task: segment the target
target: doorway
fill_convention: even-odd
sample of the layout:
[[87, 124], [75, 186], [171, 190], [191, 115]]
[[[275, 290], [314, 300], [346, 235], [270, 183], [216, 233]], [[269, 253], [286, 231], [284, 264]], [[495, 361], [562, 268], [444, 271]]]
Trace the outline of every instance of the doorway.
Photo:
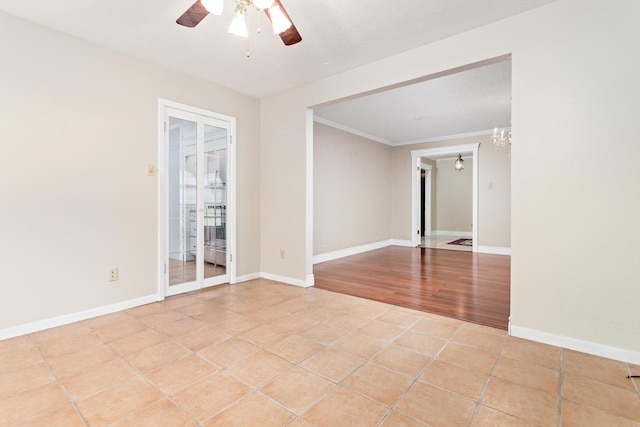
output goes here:
[[235, 119], [195, 108], [165, 101], [160, 103], [162, 129], [159, 150], [160, 192], [159, 214], [160, 242], [160, 262], [161, 268], [159, 291], [162, 297], [192, 291], [219, 284], [235, 282], [234, 254], [235, 249], [235, 146], [232, 142], [235, 134]]

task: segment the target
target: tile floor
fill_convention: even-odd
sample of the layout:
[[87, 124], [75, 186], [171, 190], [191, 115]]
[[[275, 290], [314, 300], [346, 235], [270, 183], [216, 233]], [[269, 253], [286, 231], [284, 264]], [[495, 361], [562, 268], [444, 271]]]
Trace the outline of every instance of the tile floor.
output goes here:
[[461, 251], [472, 251], [472, 246], [456, 245], [449, 245], [448, 242], [454, 241], [458, 239], [465, 238], [469, 238], [471, 237], [459, 236], [439, 235], [441, 236], [423, 236], [421, 240], [420, 246], [422, 247], [444, 249], [454, 250]]
[[313, 288], [305, 289], [257, 279], [240, 285], [217, 287], [120, 312], [0, 342], [0, 426], [209, 426], [436, 426], [640, 426], [640, 381], [624, 378], [631, 373], [640, 374], [640, 367], [506, 336], [503, 331]]

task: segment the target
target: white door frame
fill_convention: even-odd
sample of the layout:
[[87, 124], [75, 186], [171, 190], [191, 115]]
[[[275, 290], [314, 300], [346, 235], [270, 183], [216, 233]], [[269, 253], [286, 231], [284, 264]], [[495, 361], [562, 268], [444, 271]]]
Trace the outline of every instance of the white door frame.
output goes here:
[[[423, 231], [426, 237], [430, 237], [432, 232], [431, 227], [431, 201], [432, 169], [432, 165], [422, 163], [418, 157], [418, 179], [417, 188], [420, 193], [421, 191], [421, 175], [420, 170], [425, 170], [425, 186], [424, 190], [425, 204], [425, 209], [424, 213], [425, 219], [425, 230], [421, 230], [421, 225], [420, 216], [418, 216], [418, 228], [419, 232], [418, 235], [421, 236]], [[422, 195], [418, 193], [419, 197], [418, 210], [418, 215], [423, 215], [420, 211], [421, 206], [420, 199]]]
[[165, 263], [167, 255], [167, 246], [168, 218], [166, 214], [168, 199], [167, 195], [168, 181], [168, 148], [166, 142], [166, 136], [169, 132], [168, 125], [165, 121], [168, 109], [180, 110], [189, 113], [226, 122], [229, 124], [229, 140], [227, 156], [228, 160], [227, 179], [227, 207], [226, 211], [227, 217], [226, 267], [230, 285], [236, 283], [236, 146], [236, 118], [164, 99], [159, 99], [158, 106], [158, 165], [157, 169], [158, 187], [158, 252], [157, 256], [158, 262], [157, 278], [158, 290], [158, 300], [164, 300], [167, 293], [165, 286], [168, 281], [168, 267]]
[[435, 160], [460, 154], [464, 156], [472, 156], [473, 172], [472, 195], [472, 251], [477, 253], [478, 243], [478, 178], [479, 174], [478, 161], [479, 142], [473, 144], [467, 144], [424, 149], [411, 150], [411, 173], [415, 178], [411, 180], [411, 234], [412, 246], [418, 246], [420, 243], [420, 187], [419, 182], [420, 176], [419, 169], [416, 175], [416, 166], [422, 167], [419, 158], [424, 157]]

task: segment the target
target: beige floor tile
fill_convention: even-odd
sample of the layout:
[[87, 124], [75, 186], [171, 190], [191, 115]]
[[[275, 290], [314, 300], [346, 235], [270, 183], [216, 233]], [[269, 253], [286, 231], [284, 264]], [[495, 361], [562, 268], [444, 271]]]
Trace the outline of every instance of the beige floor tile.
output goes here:
[[326, 319], [325, 323], [334, 326], [351, 331], [354, 331], [364, 326], [372, 320], [366, 317], [358, 316], [348, 313], [335, 313]]
[[128, 361], [141, 372], [147, 372], [169, 364], [186, 357], [191, 354], [187, 349], [175, 343], [167, 341], [164, 341], [143, 350], [137, 353], [125, 356]]
[[462, 326], [466, 329], [468, 329], [476, 331], [494, 335], [501, 337], [507, 337], [507, 331], [505, 330], [487, 326], [466, 322], [461, 322]]
[[481, 349], [496, 354], [500, 353], [500, 351], [505, 340], [504, 336], [500, 336], [493, 334], [475, 330], [467, 328], [463, 326], [458, 331], [453, 340], [454, 342]]
[[55, 341], [67, 339], [77, 336], [86, 335], [91, 333], [91, 329], [82, 322], [77, 322], [65, 325], [48, 329], [31, 334], [30, 337], [35, 344], [38, 345], [50, 341]]
[[266, 323], [274, 321], [282, 318], [287, 316], [291, 314], [291, 312], [280, 307], [270, 306], [255, 310], [252, 314], [253, 317], [261, 320]]
[[369, 363], [361, 367], [341, 383], [343, 387], [367, 396], [387, 406], [392, 406], [411, 384], [413, 379], [383, 367]]
[[97, 345], [102, 345], [103, 341], [94, 333], [88, 332], [89, 333], [78, 335], [72, 335], [68, 337], [62, 337], [58, 339], [45, 341], [38, 344], [38, 348], [43, 356], [48, 359], [54, 358], [58, 358], [78, 352]]
[[174, 309], [190, 316], [194, 317], [199, 315], [208, 313], [218, 308], [216, 305], [210, 302], [201, 300], [195, 303]]
[[211, 325], [214, 325], [223, 321], [232, 319], [238, 315], [230, 310], [228, 310], [221, 308], [217, 308], [209, 312], [198, 315], [192, 316], [196, 319], [207, 323]]
[[351, 297], [355, 299], [354, 303], [348, 304], [350, 303], [345, 304], [346, 312], [350, 314], [368, 318], [373, 319], [381, 315], [394, 306], [383, 304], [372, 304], [368, 301], [359, 298]]
[[296, 419], [291, 422], [292, 423], [287, 424], [287, 427], [314, 427], [314, 426], [305, 420], [301, 418], [296, 418]]
[[166, 306], [158, 302], [156, 303], [152, 303], [141, 306], [128, 309], [124, 312], [134, 317], [138, 318], [170, 310]]
[[0, 358], [7, 357], [13, 353], [21, 352], [30, 349], [34, 347], [35, 345], [28, 335], [25, 335], [3, 340], [0, 340]]
[[318, 374], [335, 382], [339, 382], [348, 376], [360, 366], [364, 364], [365, 360], [357, 356], [331, 349], [326, 349], [311, 357], [301, 364], [302, 366]]
[[609, 427], [636, 427], [640, 426], [640, 422], [626, 418], [618, 417], [589, 406], [578, 404], [567, 400], [563, 400], [562, 405], [562, 427], [604, 426]]
[[166, 393], [172, 394], [187, 387], [213, 373], [217, 371], [217, 368], [197, 355], [192, 355], [173, 363], [162, 367], [156, 370], [147, 373], [146, 376], [158, 387]]
[[160, 343], [166, 340], [164, 336], [152, 329], [147, 329], [139, 332], [109, 343], [109, 346], [122, 356], [136, 353]]
[[133, 377], [138, 373], [127, 363], [122, 359], [118, 358], [104, 364], [97, 369], [91, 369], [78, 375], [73, 376], [60, 380], [73, 399], [78, 400], [104, 390]]
[[435, 360], [427, 369], [420, 378], [424, 381], [428, 383], [448, 390], [469, 398], [475, 401], [479, 398], [486, 385], [489, 378], [488, 374], [484, 374], [477, 371], [473, 371], [438, 360]]
[[280, 341], [290, 335], [289, 331], [267, 324], [265, 324], [246, 332], [238, 336], [240, 338], [262, 348], [265, 348], [276, 342]]
[[266, 385], [262, 387], [260, 391], [280, 403], [294, 413], [299, 414], [319, 399], [336, 384], [318, 375], [299, 367], [294, 367]]
[[48, 414], [40, 418], [30, 421], [25, 424], [21, 424], [21, 427], [84, 427], [87, 425], [73, 406], [69, 405], [61, 409]]
[[394, 309], [390, 309], [390, 310], [375, 318], [377, 319], [375, 320], [396, 325], [405, 328], [409, 327], [413, 325], [417, 322], [423, 318], [420, 316], [413, 315]]
[[513, 337], [508, 337], [502, 350], [501, 355], [514, 359], [542, 366], [553, 370], [560, 371], [560, 360], [562, 350], [558, 347], [551, 346], [531, 341]]
[[564, 374], [562, 379], [563, 383], [562, 394], [562, 398], [584, 405], [588, 405], [606, 412], [613, 415], [631, 419], [640, 423], [640, 399], [635, 391], [633, 392], [614, 386], [580, 376]]
[[346, 335], [348, 332], [347, 330], [337, 327], [321, 323], [299, 333], [302, 336], [323, 345], [327, 346], [335, 342]]
[[20, 370], [0, 375], [0, 400], [8, 398], [12, 396], [17, 395], [32, 389], [38, 388], [55, 381], [55, 378], [49, 368], [43, 362]]
[[304, 316], [296, 314], [290, 315], [271, 322], [271, 325], [279, 328], [284, 329], [292, 333], [301, 333], [315, 326], [319, 322], [314, 319], [310, 319]]
[[596, 356], [569, 350], [563, 350], [562, 370], [563, 374], [577, 375], [619, 387], [629, 391], [635, 391], [632, 382], [627, 379], [628, 369], [626, 363]]
[[485, 374], [490, 373], [497, 359], [497, 355], [483, 350], [455, 343], [449, 343], [437, 358], [458, 366], [464, 367], [468, 369], [478, 371]]
[[185, 313], [175, 310], [166, 310], [140, 317], [139, 320], [143, 322], [147, 325], [154, 328], [158, 328], [162, 326], [176, 321], [188, 317]]
[[454, 324], [441, 322], [428, 318], [423, 318], [410, 328], [410, 330], [419, 333], [427, 334], [436, 336], [441, 338], [448, 339], [452, 337], [458, 329], [459, 326]]
[[482, 403], [485, 405], [516, 417], [531, 423], [546, 426], [557, 426], [559, 410], [559, 398], [551, 396], [541, 391], [506, 381], [496, 378], [492, 378], [483, 397]]
[[179, 392], [172, 396], [175, 401], [195, 416], [198, 420], [202, 422], [225, 409], [244, 396], [251, 392], [250, 388], [226, 374], [221, 372], [217, 372], [213, 374]]
[[192, 304], [199, 302], [199, 300], [193, 296], [186, 294], [178, 295], [169, 297], [159, 303], [165, 306], [172, 310]]
[[536, 427], [537, 425], [525, 421], [491, 408], [481, 405], [479, 405], [469, 427]]
[[163, 396], [161, 392], [147, 382], [140, 378], [133, 379], [119, 384], [109, 389], [78, 402], [78, 408], [83, 415], [92, 427], [97, 426], [104, 426], [114, 422], [137, 411], [154, 402], [161, 400]]
[[431, 357], [403, 347], [399, 347], [394, 345], [390, 345], [375, 356], [372, 360], [375, 363], [401, 373], [415, 377], [420, 373], [431, 360]]
[[238, 363], [227, 368], [227, 372], [253, 387], [259, 387], [277, 376], [290, 369], [293, 365], [284, 359], [269, 352], [265, 351], [260, 351]]
[[93, 346], [81, 351], [58, 358], [52, 358], [47, 360], [57, 377], [61, 379], [86, 372], [106, 363], [112, 361], [118, 357], [114, 351], [106, 345]]
[[318, 427], [335, 427], [346, 426], [353, 427], [360, 426], [364, 427], [375, 426], [384, 417], [387, 412], [386, 408], [365, 398], [358, 394], [339, 387], [337, 387], [304, 414], [303, 417]]
[[381, 350], [386, 344], [386, 342], [356, 333], [353, 333], [342, 338], [330, 346], [329, 348], [336, 350], [341, 351], [360, 357], [364, 359], [368, 359]]
[[198, 424], [187, 414], [173, 403], [166, 399], [164, 399], [151, 404], [113, 424], [113, 427], [193, 427]]
[[234, 318], [222, 321], [216, 324], [220, 329], [233, 336], [238, 335], [262, 325], [261, 321], [255, 318], [248, 316], [236, 314]]
[[474, 402], [458, 395], [432, 386], [418, 381], [410, 389], [400, 400], [395, 407], [396, 410], [410, 417], [418, 420], [434, 427], [455, 427], [462, 426], [466, 427], [471, 417], [474, 406]]
[[560, 374], [556, 371], [528, 363], [505, 357], [500, 357], [492, 373], [492, 376], [518, 384], [542, 391], [554, 397], [558, 397], [560, 390]]
[[399, 412], [392, 411], [384, 421], [381, 425], [381, 427], [421, 427], [425, 426], [425, 424], [417, 422], [405, 416], [398, 413]]
[[21, 350], [2, 356], [0, 366], [0, 375], [21, 370], [31, 366], [45, 362], [37, 348], [33, 347], [24, 350]]
[[217, 415], [204, 424], [207, 427], [245, 427], [250, 426], [273, 427], [279, 427], [286, 426], [288, 422], [294, 419], [295, 415], [269, 399], [257, 393], [252, 393], [221, 413]]
[[92, 328], [99, 337], [105, 342], [110, 342], [136, 333], [148, 329], [149, 326], [133, 317], [134, 316], [127, 315], [127, 317], [108, 324]]
[[376, 339], [388, 341], [391, 341], [395, 339], [402, 333], [406, 330], [402, 327], [376, 320], [373, 320], [363, 327], [357, 330], [357, 333], [369, 336]]
[[[108, 327], [109, 326], [119, 322], [124, 322], [132, 319], [132, 316], [125, 311], [119, 311], [112, 313], [95, 317], [79, 322], [90, 330], [93, 331], [98, 328]], [[70, 324], [69, 326], [74, 325]]]
[[208, 325], [201, 329], [183, 335], [174, 339], [175, 342], [179, 343], [194, 352], [197, 352], [209, 346], [221, 343], [226, 340], [231, 338], [231, 335], [214, 326]]
[[204, 349], [198, 352], [199, 355], [210, 362], [221, 368], [225, 368], [249, 357], [258, 351], [258, 347], [246, 341], [236, 338], [231, 338], [219, 344], [215, 344]]
[[30, 420], [35, 420], [48, 415], [69, 405], [69, 401], [58, 384], [54, 383], [49, 384], [35, 389], [33, 389], [0, 401], [0, 422], [7, 426], [15, 426], [20, 425]]
[[325, 347], [315, 342], [303, 337], [296, 335], [290, 335], [284, 339], [269, 346], [268, 350], [281, 357], [297, 365], [314, 354], [324, 349]]
[[431, 335], [417, 333], [410, 330], [403, 334], [392, 343], [395, 345], [410, 349], [432, 356], [438, 354], [447, 343], [445, 340]]
[[191, 317], [185, 317], [185, 318], [178, 320], [174, 322], [163, 325], [156, 328], [157, 331], [169, 337], [179, 337], [199, 330], [209, 325], [207, 322], [201, 321]]

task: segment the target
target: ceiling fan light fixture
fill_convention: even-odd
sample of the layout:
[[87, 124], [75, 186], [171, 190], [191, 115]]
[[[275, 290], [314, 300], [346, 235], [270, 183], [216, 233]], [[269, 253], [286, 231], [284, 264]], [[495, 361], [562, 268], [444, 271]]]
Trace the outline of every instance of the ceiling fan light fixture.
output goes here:
[[252, 0], [252, 3], [256, 8], [261, 10], [268, 9], [274, 5], [275, 1], [273, 0]]
[[228, 29], [229, 33], [243, 37], [248, 39], [248, 32], [246, 22], [245, 12], [245, 8], [239, 4], [235, 11], [233, 19]]
[[213, 15], [219, 16], [222, 15], [223, 11], [224, 0], [201, 0], [202, 5], [203, 5], [207, 11]]
[[275, 4], [269, 8], [269, 13], [271, 18], [273, 30], [274, 34], [279, 34], [289, 29], [292, 25], [291, 21], [286, 17], [279, 5]]

